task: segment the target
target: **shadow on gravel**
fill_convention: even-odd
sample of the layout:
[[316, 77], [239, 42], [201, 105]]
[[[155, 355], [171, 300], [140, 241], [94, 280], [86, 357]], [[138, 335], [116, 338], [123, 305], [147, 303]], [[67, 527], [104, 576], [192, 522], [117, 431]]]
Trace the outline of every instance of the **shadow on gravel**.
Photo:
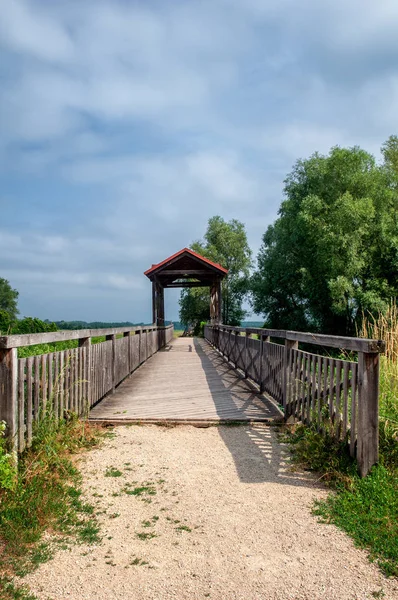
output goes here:
[[[237, 472], [241, 481], [245, 483], [256, 483], [269, 482], [295, 486], [316, 487], [322, 487], [310, 473], [293, 471], [289, 460], [290, 454], [287, 446], [279, 442], [274, 425], [263, 422], [254, 423], [250, 425], [237, 424], [237, 420], [232, 420], [230, 425], [219, 425], [219, 433], [234, 460]], [[194, 339], [195, 350], [200, 358], [219, 417], [224, 419], [226, 414], [226, 402], [231, 404], [232, 414], [241, 413], [239, 418], [246, 419], [256, 415], [254, 400], [257, 404], [259, 399], [264, 403], [264, 416], [270, 419], [280, 417], [279, 413], [272, 403], [262, 396], [242, 377], [229, 365], [225, 359], [204, 340], [200, 339]], [[235, 388], [242, 385], [246, 381], [248, 392], [242, 407], [237, 409]], [[220, 394], [220, 384], [224, 392]]]

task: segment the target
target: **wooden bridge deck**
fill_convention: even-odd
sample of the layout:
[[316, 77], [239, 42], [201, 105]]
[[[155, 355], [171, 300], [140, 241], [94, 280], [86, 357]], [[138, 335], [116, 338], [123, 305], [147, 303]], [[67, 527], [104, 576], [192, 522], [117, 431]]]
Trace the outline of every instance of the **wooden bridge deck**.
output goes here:
[[120, 384], [113, 395], [109, 395], [91, 409], [90, 420], [115, 423], [136, 421], [151, 422], [167, 421], [171, 422], [230, 421], [269, 421], [282, 416], [276, 406], [239, 375], [205, 340], [194, 338], [178, 338], [157, 353]]

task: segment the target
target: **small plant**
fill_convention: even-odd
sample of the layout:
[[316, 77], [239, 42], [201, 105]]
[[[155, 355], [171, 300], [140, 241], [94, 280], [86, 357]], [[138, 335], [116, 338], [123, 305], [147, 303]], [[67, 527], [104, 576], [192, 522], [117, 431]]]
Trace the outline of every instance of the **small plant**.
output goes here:
[[156, 494], [156, 490], [153, 486], [149, 485], [146, 485], [142, 486], [138, 486], [132, 489], [124, 489], [124, 492], [128, 495], [138, 496], [142, 496], [147, 495], [152, 496]]
[[124, 474], [122, 472], [114, 467], [107, 467], [105, 474], [106, 477], [120, 477]]
[[189, 527], [185, 525], [178, 525], [180, 526], [176, 527], [176, 531], [177, 531], [184, 532], [182, 531], [188, 532], [192, 532], [192, 529]]
[[132, 566], [144, 566], [149, 564], [148, 562], [140, 558], [136, 557], [130, 562], [131, 567]]
[[137, 532], [136, 535], [137, 538], [141, 540], [148, 540], [157, 537], [157, 534], [153, 532]]

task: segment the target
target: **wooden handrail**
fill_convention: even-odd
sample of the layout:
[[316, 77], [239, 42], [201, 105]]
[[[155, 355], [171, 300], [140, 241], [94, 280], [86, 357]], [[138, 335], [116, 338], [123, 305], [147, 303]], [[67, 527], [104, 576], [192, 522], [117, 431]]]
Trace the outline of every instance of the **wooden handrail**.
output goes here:
[[57, 342], [68, 341], [78, 339], [85, 339], [89, 338], [123, 334], [131, 332], [141, 332], [157, 330], [166, 330], [172, 327], [172, 325], [165, 326], [147, 325], [142, 326], [95, 329], [69, 330], [63, 330], [55, 332], [51, 332], [30, 334], [16, 334], [0, 337], [0, 349], [7, 349]]
[[385, 352], [385, 341], [381, 340], [359, 338], [351, 337], [327, 335], [308, 332], [300, 332], [288, 330], [280, 330], [261, 328], [245, 328], [223, 325], [221, 324], [214, 326], [222, 329], [239, 333], [244, 333], [247, 335], [256, 335], [264, 337], [266, 336], [316, 345], [360, 352], [373, 353], [379, 354]]
[[[379, 435], [378, 430], [379, 364], [379, 355], [386, 350], [384, 340], [366, 339], [273, 329], [236, 327], [220, 324], [205, 326], [205, 337], [230, 361], [259, 386], [261, 392], [265, 391], [284, 407], [285, 417], [316, 424], [318, 430], [322, 431], [323, 408], [327, 408], [333, 433], [339, 438], [347, 434], [347, 424], [350, 417], [350, 452], [357, 458], [360, 474], [364, 477], [378, 460]], [[312, 354], [299, 349], [299, 343], [358, 352], [358, 362], [351, 360], [346, 361], [318, 354]], [[284, 344], [270, 343], [272, 338], [284, 340]], [[260, 339], [249, 339], [254, 334]], [[325, 403], [325, 407], [320, 404], [320, 397]]]

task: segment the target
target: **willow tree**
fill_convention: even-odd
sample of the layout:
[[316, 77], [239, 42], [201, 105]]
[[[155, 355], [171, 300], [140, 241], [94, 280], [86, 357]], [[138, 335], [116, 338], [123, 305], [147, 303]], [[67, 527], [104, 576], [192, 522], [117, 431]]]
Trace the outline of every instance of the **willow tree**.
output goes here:
[[326, 157], [317, 153], [305, 160], [298, 160], [285, 182], [285, 199], [282, 203], [277, 220], [265, 232], [258, 257], [258, 267], [252, 279], [252, 301], [255, 312], [264, 316], [271, 327], [320, 331], [326, 333], [353, 334], [362, 311], [376, 312], [384, 308], [388, 299], [398, 294], [398, 234], [397, 219], [398, 141], [391, 137], [384, 147], [385, 162], [379, 166], [372, 155], [359, 148], [333, 148]]

